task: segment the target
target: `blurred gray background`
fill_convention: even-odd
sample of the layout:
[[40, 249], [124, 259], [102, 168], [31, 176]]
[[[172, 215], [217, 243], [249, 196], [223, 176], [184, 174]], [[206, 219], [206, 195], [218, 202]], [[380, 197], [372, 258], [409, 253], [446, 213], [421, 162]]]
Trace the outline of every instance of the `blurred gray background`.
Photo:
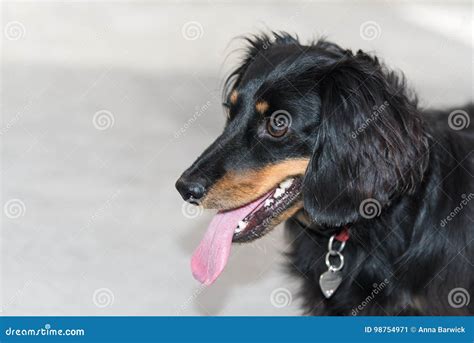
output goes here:
[[1, 311], [8, 315], [299, 315], [298, 285], [283, 270], [287, 245], [281, 226], [254, 244], [235, 246], [226, 270], [213, 286], [203, 289], [190, 275], [190, 256], [202, 237], [212, 214], [184, 205], [173, 185], [177, 177], [220, 132], [225, 121], [219, 98], [222, 79], [238, 60], [241, 41], [232, 39], [236, 36], [268, 29], [283, 30], [298, 34], [303, 41], [323, 35], [345, 47], [376, 52], [388, 65], [403, 71], [425, 106], [450, 106], [472, 101], [473, 59], [472, 49], [473, 13], [470, 1], [438, 3], [279, 1], [210, 1], [27, 1], [2, 3], [1, 88], [1, 275]]

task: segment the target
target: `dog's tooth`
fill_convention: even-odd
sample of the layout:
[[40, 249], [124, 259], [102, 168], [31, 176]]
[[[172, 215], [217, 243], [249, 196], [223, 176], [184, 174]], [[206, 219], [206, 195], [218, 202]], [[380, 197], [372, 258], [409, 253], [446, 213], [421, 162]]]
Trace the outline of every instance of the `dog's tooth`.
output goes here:
[[274, 198], [278, 198], [282, 195], [284, 194], [285, 190], [281, 188], [277, 188], [275, 191], [274, 196]]
[[272, 205], [271, 204], [275, 201], [271, 198], [269, 198], [265, 200], [264, 207], [268, 207]]
[[238, 225], [235, 231], [237, 233], [238, 233], [245, 229], [245, 228], [248, 224], [248, 223], [244, 221], [240, 221], [239, 220]]
[[294, 180], [294, 178], [289, 178], [283, 181], [279, 184], [279, 187], [285, 189], [289, 188], [292, 184]]

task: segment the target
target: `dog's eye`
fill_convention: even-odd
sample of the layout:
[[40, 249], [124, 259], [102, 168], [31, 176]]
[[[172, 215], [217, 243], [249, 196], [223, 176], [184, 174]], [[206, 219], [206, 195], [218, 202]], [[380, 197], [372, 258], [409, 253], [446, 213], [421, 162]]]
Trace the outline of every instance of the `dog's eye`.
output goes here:
[[288, 129], [289, 126], [287, 122], [283, 120], [278, 120], [274, 118], [268, 118], [266, 125], [266, 129], [269, 134], [274, 137], [279, 138], [283, 136], [287, 133]]

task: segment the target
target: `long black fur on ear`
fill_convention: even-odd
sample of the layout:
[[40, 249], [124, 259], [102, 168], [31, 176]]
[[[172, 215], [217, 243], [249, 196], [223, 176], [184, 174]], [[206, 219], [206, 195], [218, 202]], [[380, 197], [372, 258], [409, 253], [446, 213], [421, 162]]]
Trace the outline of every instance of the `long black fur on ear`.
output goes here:
[[380, 204], [381, 210], [398, 196], [404, 193], [413, 191], [421, 181], [427, 166], [428, 154], [428, 141], [416, 103], [407, 92], [404, 79], [385, 69], [376, 59], [360, 51], [355, 55], [349, 52], [343, 57], [323, 67], [317, 67], [315, 72], [318, 91], [321, 101], [321, 122], [313, 154], [304, 181], [304, 207], [314, 221], [322, 225], [337, 226], [361, 220], [360, 205], [365, 200], [373, 197]]

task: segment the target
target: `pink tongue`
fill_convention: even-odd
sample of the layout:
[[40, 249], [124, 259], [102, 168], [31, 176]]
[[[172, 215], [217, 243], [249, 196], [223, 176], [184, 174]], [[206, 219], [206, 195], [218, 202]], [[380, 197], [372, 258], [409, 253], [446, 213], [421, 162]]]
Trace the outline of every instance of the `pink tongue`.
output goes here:
[[268, 195], [268, 193], [260, 198], [244, 206], [234, 210], [218, 212], [214, 217], [209, 225], [204, 237], [195, 251], [191, 260], [191, 267], [194, 278], [206, 285], [212, 284], [222, 272], [227, 262], [230, 253], [233, 235], [239, 221], [243, 219], [260, 205]]

